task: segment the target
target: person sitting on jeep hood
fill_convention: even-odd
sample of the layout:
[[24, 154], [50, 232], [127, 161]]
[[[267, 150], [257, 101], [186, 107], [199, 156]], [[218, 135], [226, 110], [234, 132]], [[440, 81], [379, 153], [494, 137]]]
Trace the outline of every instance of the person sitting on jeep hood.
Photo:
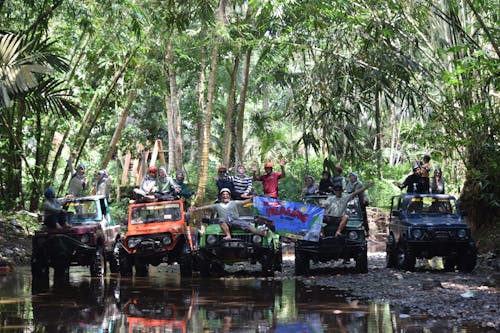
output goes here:
[[62, 227], [66, 227], [66, 211], [62, 207], [61, 203], [55, 196], [55, 191], [51, 188], [45, 189], [44, 196], [45, 198], [42, 204], [42, 211], [44, 215], [44, 223], [47, 227], [52, 229], [57, 227], [57, 223]]
[[231, 240], [231, 235], [230, 228], [236, 228], [254, 233], [261, 236], [266, 236], [267, 231], [259, 230], [254, 227], [247, 221], [239, 218], [238, 206], [247, 203], [252, 202], [251, 198], [241, 201], [235, 200], [231, 201], [231, 193], [229, 189], [223, 188], [220, 192], [221, 202], [215, 204], [198, 207], [191, 207], [189, 210], [193, 212], [207, 209], [211, 209], [218, 214], [220, 226], [225, 235], [224, 240]]
[[349, 217], [346, 212], [348, 202], [361, 193], [367, 189], [373, 186], [373, 183], [368, 183], [368, 184], [357, 190], [349, 194], [342, 195], [343, 190], [342, 185], [335, 185], [333, 188], [334, 194], [333, 196], [329, 196], [326, 202], [323, 206], [325, 209], [325, 214], [324, 221], [327, 223], [339, 223], [338, 227], [335, 233], [336, 237], [340, 235], [344, 229], [348, 221]]

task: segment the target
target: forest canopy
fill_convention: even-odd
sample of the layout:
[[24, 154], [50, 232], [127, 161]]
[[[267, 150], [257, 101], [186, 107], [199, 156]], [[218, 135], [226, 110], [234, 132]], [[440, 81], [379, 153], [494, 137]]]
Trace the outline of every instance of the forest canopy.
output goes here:
[[168, 0], [66, 1], [60, 0], [28, 1], [0, 1], [0, 210], [37, 209], [44, 189], [52, 185], [63, 196], [69, 173], [66, 162], [71, 152], [76, 152], [75, 162], [86, 162], [88, 171], [107, 169], [119, 182], [126, 152], [141, 156], [137, 146], [151, 147], [156, 140], [163, 141], [168, 173], [181, 169], [187, 171], [188, 181], [195, 191], [197, 203], [213, 196], [213, 180], [217, 164], [261, 166], [267, 161], [287, 160], [287, 177], [279, 191], [285, 199], [298, 199], [306, 173], [318, 178], [324, 167], [340, 163], [348, 171], [357, 171], [363, 181], [378, 180], [371, 193], [382, 203], [411, 170], [411, 164], [428, 152], [434, 166], [441, 166], [450, 191], [458, 195], [476, 227], [498, 223], [500, 207], [499, 122], [500, 89], [499, 2], [478, 0], [390, 1], [203, 0], [195, 1]]

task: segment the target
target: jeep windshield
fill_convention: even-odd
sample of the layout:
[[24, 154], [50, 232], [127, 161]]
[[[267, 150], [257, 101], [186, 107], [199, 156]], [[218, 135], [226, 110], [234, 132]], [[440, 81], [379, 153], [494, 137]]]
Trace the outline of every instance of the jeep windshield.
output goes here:
[[403, 203], [403, 209], [406, 210], [408, 215], [430, 216], [443, 215], [457, 215], [457, 210], [456, 201], [452, 199], [448, 198], [426, 197], [412, 197]]
[[91, 222], [100, 221], [102, 218], [102, 216], [98, 200], [76, 200], [68, 202], [64, 205], [64, 209], [68, 212], [68, 223], [74, 223]]
[[134, 207], [132, 210], [130, 224], [144, 224], [148, 223], [169, 222], [179, 221], [182, 216], [181, 208], [179, 203], [171, 203], [169, 204], [163, 204], [142, 206]]

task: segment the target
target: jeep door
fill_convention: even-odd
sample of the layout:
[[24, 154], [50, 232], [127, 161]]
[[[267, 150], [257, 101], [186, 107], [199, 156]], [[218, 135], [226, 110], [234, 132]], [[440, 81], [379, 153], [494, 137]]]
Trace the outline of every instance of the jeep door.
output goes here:
[[114, 246], [114, 242], [120, 234], [120, 225], [115, 223], [116, 222], [112, 219], [110, 211], [107, 200], [104, 198], [99, 199], [99, 205], [102, 213], [102, 217], [101, 226], [104, 233], [104, 245], [106, 251], [112, 251]]

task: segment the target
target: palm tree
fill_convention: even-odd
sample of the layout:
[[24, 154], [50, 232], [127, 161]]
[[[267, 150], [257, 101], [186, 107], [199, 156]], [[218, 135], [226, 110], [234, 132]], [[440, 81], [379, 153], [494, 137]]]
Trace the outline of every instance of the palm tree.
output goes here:
[[[22, 191], [22, 171], [25, 167], [30, 175], [32, 192], [31, 200], [32, 206], [36, 204], [38, 195], [45, 181], [40, 182], [43, 168], [43, 164], [47, 162], [53, 135], [56, 128], [52, 119], [43, 116], [56, 114], [63, 117], [78, 115], [78, 105], [72, 100], [70, 91], [63, 82], [50, 76], [57, 71], [63, 71], [68, 68], [66, 60], [57, 54], [53, 43], [47, 39], [41, 39], [32, 34], [7, 34], [0, 37], [0, 145], [3, 149], [2, 158], [5, 162], [0, 169], [0, 200], [5, 203], [5, 208], [24, 207], [24, 203]], [[24, 129], [28, 120], [31, 128], [30, 134], [35, 139], [36, 145], [34, 149], [34, 163], [28, 163], [28, 153], [24, 147]]]

